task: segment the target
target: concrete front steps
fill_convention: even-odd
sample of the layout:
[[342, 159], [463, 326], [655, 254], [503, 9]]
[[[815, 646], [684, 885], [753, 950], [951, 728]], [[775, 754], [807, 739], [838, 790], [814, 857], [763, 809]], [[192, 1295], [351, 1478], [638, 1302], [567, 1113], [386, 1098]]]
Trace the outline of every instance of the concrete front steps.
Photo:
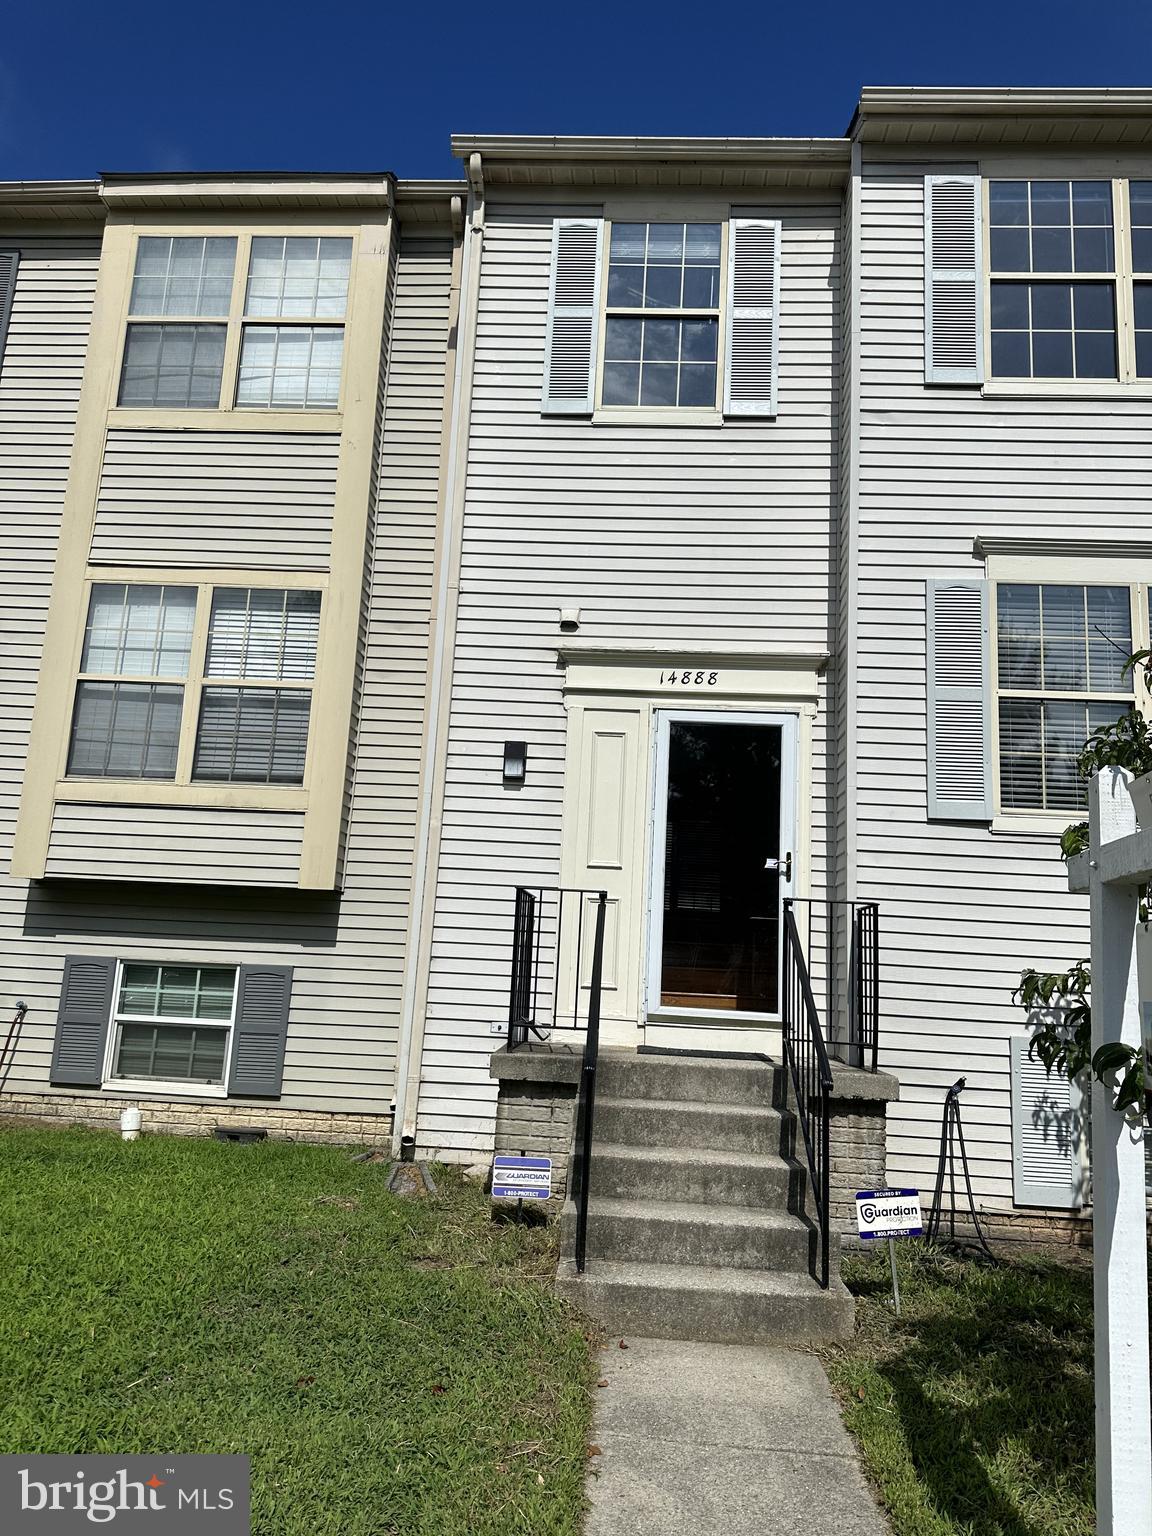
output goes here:
[[807, 1171], [793, 1155], [797, 1128], [787, 1105], [783, 1069], [774, 1063], [730, 1058], [654, 1055], [605, 1050], [598, 1065], [586, 1264], [583, 1276], [574, 1268], [575, 1209], [570, 1201], [563, 1218], [563, 1254], [556, 1282], [561, 1293], [612, 1332], [701, 1342], [798, 1344], [849, 1336], [854, 1325], [854, 1302], [835, 1274], [827, 1291], [814, 1280], [819, 1235], [804, 1211]]

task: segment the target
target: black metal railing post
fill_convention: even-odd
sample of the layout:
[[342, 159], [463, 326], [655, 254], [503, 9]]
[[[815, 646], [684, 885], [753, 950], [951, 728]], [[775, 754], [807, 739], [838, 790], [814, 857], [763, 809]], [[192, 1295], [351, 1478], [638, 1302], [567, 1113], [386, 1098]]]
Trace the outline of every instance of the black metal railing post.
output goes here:
[[510, 973], [507, 1045], [510, 1051], [527, 1042], [530, 1029], [534, 1028], [537, 954], [536, 933], [536, 914], [537, 902], [535, 892], [525, 887], [517, 887], [515, 893], [512, 960]]
[[582, 1064], [577, 1122], [579, 1127], [575, 1243], [575, 1263], [578, 1274], [585, 1272], [590, 1182], [600, 1021], [604, 939], [607, 903], [607, 891], [599, 891], [597, 900], [589, 990], [587, 1025]]
[[829, 1107], [833, 1078], [797, 927], [793, 901], [784, 899], [782, 1019], [784, 1052], [792, 1083], [818, 1225], [819, 1249], [816, 1279], [826, 1289], [830, 1278], [830, 1188]]

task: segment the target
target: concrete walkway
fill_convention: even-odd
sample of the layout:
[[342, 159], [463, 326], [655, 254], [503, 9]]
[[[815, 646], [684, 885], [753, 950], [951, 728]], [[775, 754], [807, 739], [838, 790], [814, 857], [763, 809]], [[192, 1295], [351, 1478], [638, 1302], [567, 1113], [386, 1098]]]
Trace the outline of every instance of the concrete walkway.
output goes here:
[[612, 1338], [600, 1357], [600, 1379], [609, 1383], [596, 1391], [595, 1441], [602, 1453], [589, 1459], [591, 1508], [585, 1536], [875, 1536], [889, 1536], [889, 1527], [866, 1485], [822, 1367], [815, 1356], [777, 1348], [672, 1342], [628, 1337], [625, 1350]]

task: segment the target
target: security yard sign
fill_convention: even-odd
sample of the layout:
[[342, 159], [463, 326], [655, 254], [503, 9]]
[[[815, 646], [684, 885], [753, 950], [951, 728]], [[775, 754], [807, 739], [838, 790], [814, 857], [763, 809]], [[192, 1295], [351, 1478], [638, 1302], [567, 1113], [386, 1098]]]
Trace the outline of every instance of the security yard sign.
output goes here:
[[493, 1199], [548, 1199], [551, 1194], [552, 1163], [550, 1158], [515, 1155], [496, 1155], [493, 1164], [491, 1195]]
[[923, 1235], [922, 1217], [919, 1191], [912, 1189], [882, 1189], [874, 1191], [863, 1191], [856, 1194], [858, 1234], [863, 1239], [906, 1237]]

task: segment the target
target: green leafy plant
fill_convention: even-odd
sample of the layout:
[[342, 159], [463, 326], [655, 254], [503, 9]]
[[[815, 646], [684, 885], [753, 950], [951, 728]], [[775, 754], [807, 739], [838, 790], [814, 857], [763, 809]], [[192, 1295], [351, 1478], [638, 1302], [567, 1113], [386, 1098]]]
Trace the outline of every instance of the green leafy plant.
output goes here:
[[1082, 777], [1087, 778], [1101, 769], [1115, 767], [1127, 769], [1137, 777], [1152, 772], [1152, 727], [1141, 712], [1133, 706], [1115, 722], [1101, 726], [1092, 732], [1077, 758], [1077, 767]]
[[1091, 1039], [1090, 966], [1083, 960], [1064, 973], [1044, 973], [1032, 968], [1024, 970], [1012, 999], [1027, 1011], [1035, 1026], [1028, 1053], [1041, 1061], [1050, 1075], [1054, 1071], [1072, 1080], [1088, 1068], [1104, 1084], [1108, 1073], [1117, 1073], [1114, 1108], [1120, 1112], [1144, 1104], [1144, 1080], [1142, 1052], [1121, 1042], [1109, 1042], [1093, 1053]]
[[1061, 857], [1066, 861], [1087, 849], [1089, 845], [1089, 824], [1086, 820], [1067, 827], [1061, 835], [1060, 842]]

